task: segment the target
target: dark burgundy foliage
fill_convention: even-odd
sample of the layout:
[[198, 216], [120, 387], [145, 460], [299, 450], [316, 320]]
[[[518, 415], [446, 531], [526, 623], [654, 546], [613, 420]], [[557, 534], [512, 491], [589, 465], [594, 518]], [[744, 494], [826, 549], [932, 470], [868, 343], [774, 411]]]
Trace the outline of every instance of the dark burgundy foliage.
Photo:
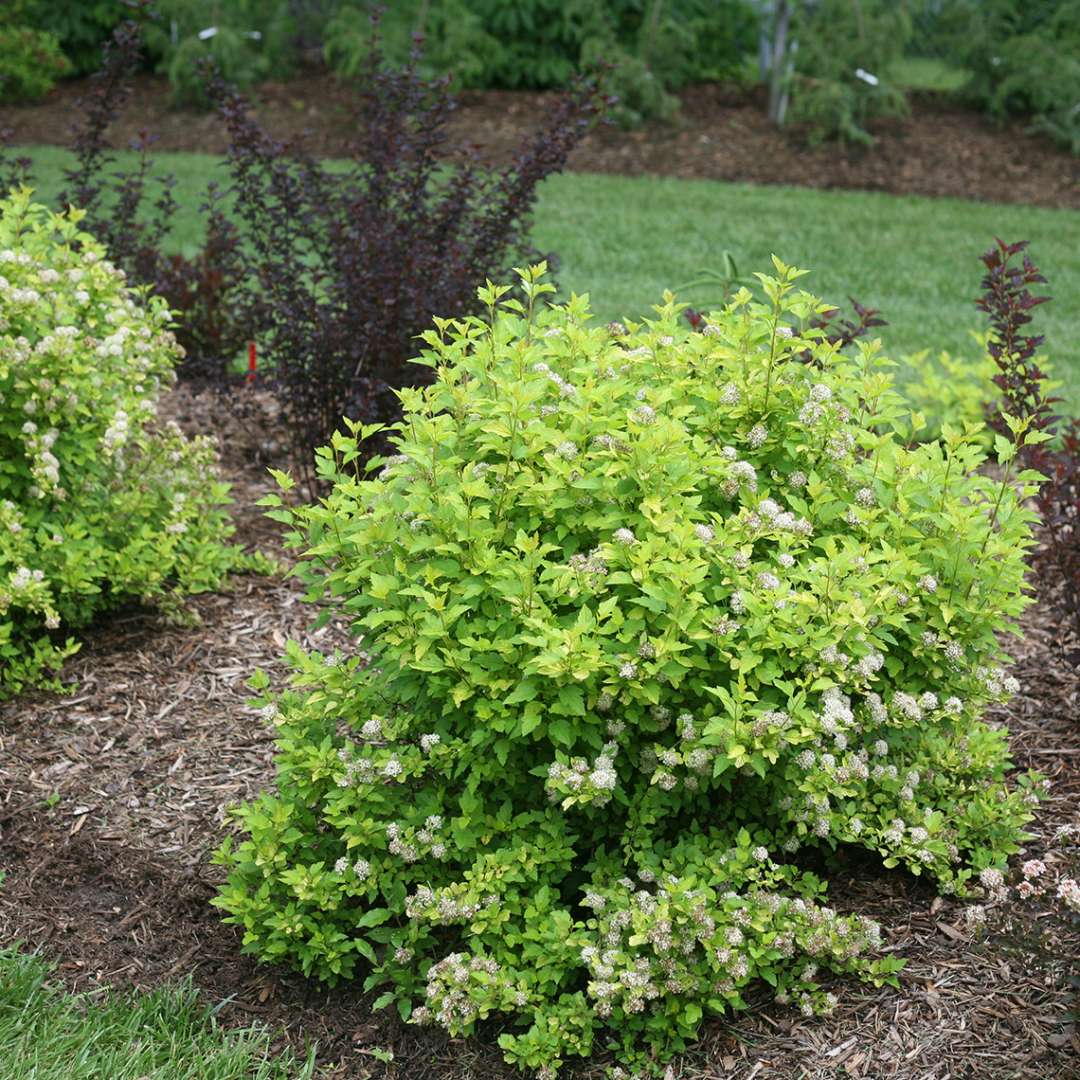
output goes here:
[[[988, 406], [987, 420], [992, 429], [1005, 434], [1008, 430], [1002, 413], [1007, 413], [1017, 418], [1030, 418], [1032, 429], [1041, 430], [1053, 427], [1056, 419], [1051, 408], [1059, 399], [1046, 397], [1042, 386], [1047, 374], [1038, 366], [1036, 354], [1045, 339], [1042, 335], [1033, 336], [1022, 333], [1022, 328], [1032, 323], [1031, 311], [1051, 297], [1032, 295], [1028, 286], [1047, 282], [1026, 253], [1027, 240], [1009, 245], [995, 237], [995, 245], [980, 258], [987, 270], [981, 282], [983, 293], [976, 301], [976, 306], [990, 317], [991, 333], [988, 349], [1000, 370], [993, 380], [1001, 391], [1001, 401]], [[1024, 254], [1020, 266], [1012, 262], [1013, 256]]]
[[837, 318], [840, 314], [840, 310], [836, 308], [827, 310], [809, 323], [810, 327], [825, 331], [825, 339], [831, 345], [835, 345], [842, 349], [852, 344], [856, 339], [865, 335], [870, 329], [888, 325], [877, 309], [863, 306], [853, 298], [849, 297], [856, 318]]
[[[68, 186], [61, 196], [61, 202], [75, 205], [86, 211], [90, 223], [105, 244], [115, 235], [130, 246], [133, 242], [129, 235], [135, 226], [130, 220], [105, 221], [105, 196], [111, 181], [125, 182], [126, 177], [105, 173], [114, 160], [108, 144], [108, 130], [132, 96], [132, 78], [139, 64], [141, 40], [137, 25], [126, 21], [115, 29], [111, 38], [103, 47], [102, 67], [92, 76], [92, 87], [88, 96], [79, 99], [75, 106], [82, 111], [82, 119], [73, 126], [72, 148], [76, 157], [76, 166], [64, 172]], [[126, 201], [118, 197], [115, 201], [118, 205]], [[145, 164], [145, 155], [141, 155], [140, 164]], [[130, 197], [124, 210], [130, 210]]]
[[176, 254], [161, 257], [156, 266], [157, 289], [167, 300], [177, 317], [176, 335], [187, 353], [180, 372], [183, 377], [209, 383], [224, 391], [231, 391], [241, 376], [233, 364], [248, 342], [256, 337], [265, 315], [264, 307], [257, 295], [247, 288], [248, 270], [239, 229], [227, 214], [224, 205], [226, 197], [217, 183], [210, 182], [202, 208], [206, 223], [206, 237], [201, 249], [192, 259]]
[[141, 63], [141, 36], [137, 25], [130, 21], [119, 25], [104, 48], [103, 61], [89, 97], [80, 102], [83, 111], [72, 141], [77, 163], [64, 174], [68, 185], [60, 201], [86, 210], [84, 226], [106, 245], [111, 259], [137, 284], [150, 286], [179, 316], [174, 330], [187, 355], [177, 371], [181, 377], [222, 381], [251, 331], [250, 316], [241, 288], [247, 275], [241, 257], [237, 230], [224, 215], [221, 195], [213, 185], [206, 198], [207, 235], [204, 247], [194, 258], [165, 254], [164, 246], [172, 227], [177, 207], [173, 194], [174, 177], [154, 174], [151, 152], [153, 139], [144, 132], [131, 146], [138, 156], [134, 167], [125, 171], [112, 169], [115, 159], [108, 142], [108, 131], [132, 95], [132, 78]]
[[236, 213], [250, 261], [251, 283], [266, 309], [260, 348], [268, 357], [268, 385], [276, 392], [298, 463], [310, 460], [310, 448], [325, 443], [345, 416], [365, 422], [395, 420], [400, 411], [394, 389], [424, 382], [430, 370], [408, 363], [418, 352], [417, 335], [430, 326], [432, 316], [460, 316], [478, 309], [474, 290], [488, 278], [505, 281], [513, 265], [539, 257], [527, 242], [530, 216], [539, 182], [561, 168], [603, 106], [592, 85], [582, 82], [571, 88], [542, 130], [520, 148], [512, 164], [501, 171], [486, 169], [473, 149], [451, 158], [445, 151], [446, 127], [455, 104], [445, 79], [427, 80], [418, 73], [418, 52], [403, 69], [388, 69], [376, 40], [357, 84], [359, 140], [348, 163], [334, 169], [316, 161], [299, 147], [276, 143], [254, 121], [244, 98], [218, 81], [213, 92], [231, 136], [229, 159]]
[[[1001, 391], [1000, 401], [986, 405], [987, 420], [996, 431], [1008, 434], [1004, 414], [1030, 421], [1031, 428], [1055, 436], [1049, 441], [1022, 446], [1021, 463], [1043, 474], [1045, 479], [1035, 499], [1041, 522], [1039, 541], [1033, 560], [1042, 581], [1049, 586], [1048, 598], [1059, 602], [1080, 633], [1080, 536], [1076, 530], [1080, 521], [1080, 421], [1074, 418], [1063, 423], [1051, 408], [1059, 399], [1046, 396], [1044, 386], [1047, 374], [1038, 364], [1037, 351], [1045, 338], [1021, 331], [1033, 322], [1030, 312], [1051, 297], [1033, 295], [1028, 286], [1047, 283], [1026, 252], [1027, 242], [1007, 244], [995, 238], [995, 245], [981, 257], [987, 271], [981, 282], [983, 293], [975, 304], [990, 316], [991, 332], [988, 349], [1000, 370], [994, 380]], [[1017, 254], [1023, 256], [1019, 266], [1012, 261]]]

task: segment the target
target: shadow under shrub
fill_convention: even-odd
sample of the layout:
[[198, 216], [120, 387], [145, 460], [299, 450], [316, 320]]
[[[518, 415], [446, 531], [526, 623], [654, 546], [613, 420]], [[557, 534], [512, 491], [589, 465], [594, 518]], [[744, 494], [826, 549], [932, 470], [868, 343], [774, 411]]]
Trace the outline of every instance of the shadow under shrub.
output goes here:
[[910, 449], [889, 432], [904, 410], [870, 343], [845, 356], [809, 323], [829, 308], [793, 286], [799, 273], [778, 263], [759, 303], [744, 288], [696, 334], [670, 300], [646, 323], [592, 329], [583, 299], [548, 308], [539, 269], [524, 273], [521, 302], [502, 286], [480, 290], [485, 316], [441, 321], [423, 336], [434, 385], [401, 392], [405, 415], [392, 434], [395, 455], [360, 466], [368, 427], [356, 424], [318, 453], [318, 472], [333, 489], [318, 505], [271, 513], [291, 525], [309, 595], [354, 627], [357, 652], [324, 656], [292, 647], [293, 689], [261, 700], [277, 729], [277, 787], [237, 812], [244, 837], [219, 853], [230, 875], [216, 902], [243, 929], [245, 950], [331, 982], [362, 975], [409, 1019], [467, 1034], [478, 1020], [501, 1013], [507, 1059], [550, 1076], [565, 1058], [612, 1045], [625, 1065], [655, 1063], [686, 1044], [705, 1015], [743, 1006], [742, 989], [759, 978], [808, 1014], [834, 1005], [818, 974], [826, 969], [880, 982], [898, 971], [870, 919], [826, 907], [823, 882], [791, 864], [799, 848], [856, 844], [959, 895], [979, 892], [979, 876], [1016, 851], [1035, 796], [1029, 777], [1012, 786], [1005, 732], [980, 720], [984, 707], [1010, 693], [997, 637], [1021, 610], [1031, 514], [1018, 497], [1033, 491], [1028, 472], [999, 483], [977, 471], [983, 453], [959, 437]]
[[0, 202], [0, 699], [29, 685], [58, 685], [50, 676], [77, 647], [70, 633], [86, 625], [99, 612], [126, 600], [158, 601], [219, 586], [228, 570], [249, 561], [222, 542], [232, 531], [225, 511], [226, 487], [214, 475], [214, 447], [208, 439], [187, 440], [175, 426], [156, 426], [158, 394], [170, 385], [178, 353], [164, 302], [132, 292], [93, 236], [79, 230], [80, 212], [57, 216], [31, 202], [28, 188]]

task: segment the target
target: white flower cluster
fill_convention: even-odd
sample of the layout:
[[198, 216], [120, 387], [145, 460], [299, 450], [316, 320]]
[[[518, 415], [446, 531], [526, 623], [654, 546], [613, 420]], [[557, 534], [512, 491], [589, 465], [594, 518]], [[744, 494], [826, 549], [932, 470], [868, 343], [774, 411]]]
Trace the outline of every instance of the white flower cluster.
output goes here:
[[832, 389], [824, 384], [815, 384], [811, 389], [807, 400], [801, 408], [798, 414], [798, 419], [800, 423], [808, 427], [814, 427], [826, 414], [825, 404], [832, 398]]
[[584, 576], [590, 585], [597, 585], [608, 572], [601, 548], [595, 548], [587, 553], [576, 553], [571, 556], [568, 565], [576, 574]]
[[[701, 889], [685, 889], [677, 876], [668, 874], [658, 883], [655, 893], [625, 877], [607, 889], [591, 888], [584, 894], [596, 920], [595, 942], [583, 946], [580, 956], [589, 973], [587, 992], [599, 1017], [609, 1017], [617, 1007], [630, 1016], [641, 1013], [670, 994], [731, 995], [757, 974], [755, 956], [761, 934], [784, 960], [793, 960], [799, 948], [824, 962], [846, 963], [881, 946], [880, 928], [868, 918], [840, 916], [831, 909], [757, 888], [743, 895], [730, 891], [710, 903]], [[816, 1011], [835, 1006], [835, 1000], [815, 1001], [817, 963], [811, 961], [796, 969], [796, 1000]], [[768, 850], [759, 845], [750, 853], [763, 868], [769, 866]], [[646, 886], [654, 881], [653, 873], [643, 870], [638, 877]]]
[[747, 436], [747, 441], [751, 448], [756, 450], [761, 448], [765, 443], [769, 436], [768, 428], [764, 425], [759, 423], [752, 427]]
[[345, 788], [361, 784], [368, 784], [376, 781], [376, 772], [374, 762], [367, 756], [355, 756], [347, 749], [343, 747], [338, 752], [338, 758], [345, 767], [344, 772], [337, 776], [336, 782], [338, 787]]
[[44, 577], [43, 571], [39, 569], [31, 570], [24, 566], [20, 566], [15, 571], [10, 574], [10, 581], [11, 587], [17, 591], [25, 589], [33, 582], [41, 582]]
[[551, 801], [556, 802], [570, 800], [575, 803], [602, 806], [609, 802], [619, 779], [613, 763], [618, 752], [617, 743], [609, 742], [604, 745], [601, 752], [591, 763], [585, 758], [575, 756], [567, 766], [555, 760], [549, 764], [545, 788]]
[[485, 1015], [489, 1008], [497, 1007], [506, 996], [515, 1001], [518, 1007], [524, 1007], [529, 1000], [526, 985], [514, 981], [493, 958], [454, 952], [432, 965], [427, 972], [426, 1004], [415, 1010], [409, 1021], [419, 1024], [435, 1022], [452, 1035], [464, 1034], [478, 1017], [483, 1006]]
[[441, 835], [444, 825], [442, 815], [429, 815], [422, 825], [403, 827], [399, 822], [391, 822], [386, 825], [385, 830], [388, 841], [387, 849], [390, 854], [402, 859], [406, 864], [412, 864], [425, 857], [441, 860], [447, 857], [448, 850], [445, 838]]
[[[727, 477], [721, 485], [720, 489], [725, 498], [734, 499], [739, 493], [741, 488], [745, 488], [749, 493], [756, 493], [758, 485], [758, 479], [756, 470], [752, 464], [746, 461], [733, 459], [728, 469]], [[734, 448], [728, 448], [734, 456]]]
[[590, 444], [594, 449], [605, 450], [611, 450], [617, 452], [626, 452], [630, 447], [623, 441], [609, 434], [601, 434], [593, 437]]
[[[678, 744], [671, 746], [657, 744], [641, 752], [639, 765], [644, 772], [650, 775], [650, 782], [664, 791], [671, 791], [680, 786], [691, 792], [699, 790], [702, 777], [710, 773], [716, 752], [715, 748], [707, 746], [701, 741], [697, 728], [697, 721], [691, 713], [685, 712], [674, 718], [679, 740]], [[653, 717], [663, 731], [670, 725], [670, 711], [661, 705], [653, 709]]]
[[752, 735], [755, 740], [763, 740], [772, 733], [782, 734], [790, 729], [792, 725], [791, 717], [785, 712], [781, 710], [767, 710], [761, 714], [754, 720], [751, 730]]
[[872, 650], [859, 659], [855, 665], [854, 670], [861, 678], [866, 679], [872, 678], [880, 671], [884, 664], [884, 655], [876, 650]]
[[1056, 894], [1072, 911], [1080, 913], [1080, 884], [1074, 879], [1066, 877], [1060, 880], [1057, 886]]
[[39, 497], [44, 497], [46, 493], [59, 494], [60, 462], [51, 450], [59, 437], [59, 431], [54, 427], [39, 433], [37, 425], [33, 420], [27, 420], [22, 427], [26, 448], [31, 459], [31, 471], [39, 490]]
[[566, 398], [570, 398], [574, 396], [576, 392], [576, 388], [556, 372], [552, 370], [548, 364], [540, 362], [533, 366], [533, 371], [544, 376], [558, 388], [560, 396]]
[[1021, 687], [1019, 682], [1015, 677], [1009, 676], [999, 667], [990, 668], [983, 666], [978, 666], [975, 671], [975, 677], [983, 686], [991, 698], [999, 699], [1014, 695], [1020, 691]]
[[473, 921], [482, 911], [493, 912], [499, 908], [498, 898], [493, 893], [477, 899], [473, 891], [474, 887], [471, 883], [458, 882], [438, 889], [433, 889], [426, 885], [420, 885], [405, 901], [405, 912], [408, 918], [436, 926], [442, 926]]
[[807, 519], [796, 516], [793, 512], [784, 509], [781, 505], [771, 498], [765, 498], [758, 503], [755, 514], [747, 518], [747, 524], [755, 530], [777, 533], [788, 533], [800, 537], [810, 537], [813, 533], [813, 527]]

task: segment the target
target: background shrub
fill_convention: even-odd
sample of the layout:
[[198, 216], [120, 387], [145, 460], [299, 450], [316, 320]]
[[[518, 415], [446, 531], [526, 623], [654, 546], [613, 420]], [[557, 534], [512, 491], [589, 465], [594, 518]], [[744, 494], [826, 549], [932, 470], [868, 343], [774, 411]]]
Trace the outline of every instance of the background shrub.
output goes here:
[[[444, 0], [434, 3], [412, 1], [393, 5], [382, 20], [388, 57], [400, 64], [408, 58], [413, 33], [423, 34], [428, 73], [453, 72], [458, 86], [518, 89], [562, 88], [577, 75], [602, 65], [610, 68], [608, 90], [619, 97], [615, 116], [627, 125], [648, 117], [671, 116], [678, 104], [671, 92], [691, 82], [733, 75], [756, 48], [757, 15], [747, 0], [534, 0], [509, 5], [495, 0]], [[350, 75], [363, 69], [371, 32], [366, 14], [377, 5], [358, 1], [341, 3], [325, 27], [325, 56], [336, 69]]]
[[969, 74], [960, 95], [999, 119], [1012, 115], [1034, 115], [1036, 127], [1076, 153], [1080, 152], [1080, 0], [946, 0], [930, 25], [935, 37], [931, 46]]
[[291, 72], [295, 59], [295, 27], [288, 0], [232, 0], [226, 5], [217, 0], [159, 0], [145, 28], [146, 46], [151, 55], [158, 57], [158, 70], [168, 75], [175, 104], [209, 107], [202, 61], [212, 61], [223, 79], [240, 86], [249, 86], [270, 76], [281, 78]]
[[101, 244], [77, 227], [82, 214], [54, 215], [32, 203], [27, 189], [0, 201], [0, 697], [49, 680], [49, 674], [77, 647], [70, 635], [102, 610], [127, 600], [151, 601], [216, 587], [229, 568], [240, 564], [237, 550], [221, 543], [232, 531], [225, 513], [226, 487], [215, 479], [211, 442], [185, 439], [175, 425], [156, 425], [156, 401], [169, 382], [178, 353], [162, 300], [143, 300], [124, 285], [124, 276], [107, 261]]
[[823, 905], [823, 881], [793, 864], [795, 852], [855, 845], [959, 894], [993, 887], [1031, 812], [1029, 780], [1011, 788], [1005, 731], [981, 722], [983, 707], [1009, 693], [997, 636], [1021, 609], [1032, 475], [1018, 470], [1002, 438], [1000, 480], [978, 472], [983, 453], [959, 434], [908, 450], [891, 432], [905, 411], [870, 343], [848, 357], [809, 324], [830, 308], [794, 287], [799, 273], [778, 262], [759, 302], [744, 288], [696, 334], [669, 301], [646, 323], [592, 328], [584, 299], [545, 308], [540, 269], [524, 273], [520, 300], [504, 286], [480, 290], [485, 316], [437, 322], [424, 336], [435, 383], [401, 393], [405, 414], [392, 439], [396, 454], [361, 470], [363, 425], [318, 453], [319, 472], [335, 487], [319, 505], [274, 514], [292, 525], [310, 595], [349, 620], [365, 651], [324, 656], [291, 648], [294, 689], [265, 704], [278, 729], [278, 787], [237, 813], [246, 837], [220, 852], [230, 876], [217, 902], [244, 931], [245, 949], [332, 982], [362, 973], [415, 1023], [436, 1022], [457, 1035], [497, 1012], [512, 1026], [499, 1040], [510, 1062], [551, 1072], [570, 1054], [587, 1054], [600, 1032], [626, 1063], [656, 1062], [695, 1034], [703, 1015], [743, 1006], [745, 986], [761, 978], [808, 1013], [834, 1005], [818, 977], [823, 968], [881, 981], [899, 968], [895, 958], [876, 958], [877, 927]]
[[47, 32], [20, 25], [7, 25], [0, 19], [0, 102], [32, 101], [42, 97], [52, 89], [58, 79], [70, 71], [70, 65], [62, 53], [55, 37]]
[[903, 54], [912, 29], [905, 5], [885, 0], [823, 0], [819, 3], [799, 5], [794, 30], [799, 47], [795, 55], [790, 120], [808, 125], [811, 142], [832, 138], [868, 144], [872, 141], [865, 125], [867, 121], [879, 116], [897, 116], [907, 114], [906, 96], [889, 81], [890, 68]]
[[115, 27], [140, 12], [147, 5], [136, 0], [76, 0], [72, 2], [56, 2], [52, 0], [5, 0], [5, 6], [13, 6], [21, 13], [20, 22], [53, 35], [70, 65], [70, 74], [87, 75], [98, 69], [102, 60], [102, 49]]

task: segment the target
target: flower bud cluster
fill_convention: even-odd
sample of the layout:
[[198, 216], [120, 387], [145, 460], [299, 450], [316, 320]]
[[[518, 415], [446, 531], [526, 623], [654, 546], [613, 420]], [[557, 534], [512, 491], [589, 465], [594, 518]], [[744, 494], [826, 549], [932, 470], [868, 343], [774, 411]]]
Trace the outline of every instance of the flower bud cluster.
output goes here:
[[434, 963], [428, 970], [424, 1005], [417, 1009], [411, 1020], [419, 1024], [434, 1022], [454, 1036], [467, 1034], [480, 1015], [489, 1009], [511, 1004], [523, 1007], [528, 1001], [527, 989], [503, 970], [492, 957], [455, 952]]
[[616, 742], [607, 742], [600, 753], [592, 762], [582, 757], [574, 757], [568, 765], [554, 760], [549, 764], [545, 788], [551, 802], [562, 802], [564, 806], [573, 805], [587, 805], [604, 806], [610, 801], [619, 779], [614, 764], [618, 751]]
[[444, 825], [442, 815], [429, 815], [423, 824], [404, 826], [398, 822], [390, 822], [385, 827], [388, 852], [408, 865], [424, 859], [445, 860], [449, 855], [449, 848], [443, 833]]
[[499, 909], [499, 899], [493, 894], [487, 894], [481, 897], [477, 896], [475, 885], [467, 882], [459, 882], [436, 889], [421, 884], [412, 895], [406, 897], [405, 912], [408, 918], [436, 926], [473, 922], [481, 912], [493, 912]]
[[[815, 959], [784, 973], [783, 987], [800, 1004], [809, 1000], [817, 1013], [825, 1003], [816, 1000], [818, 963], [852, 966], [881, 947], [880, 929], [872, 920], [859, 916], [846, 917], [804, 899], [788, 897], [757, 884], [743, 894], [731, 890], [721, 895], [700, 887], [687, 888], [677, 875], [667, 874], [652, 887], [626, 879], [586, 894], [585, 904], [593, 911], [594, 942], [581, 948], [581, 959], [590, 974], [587, 992], [599, 1017], [640, 1014], [671, 995], [732, 997], [757, 974], [757, 957], [764, 947], [777, 952], [789, 965], [801, 954]], [[747, 857], [758, 865], [750, 876], [771, 882], [777, 868], [762, 845], [747, 852], [731, 849], [720, 863], [744, 867]]]

